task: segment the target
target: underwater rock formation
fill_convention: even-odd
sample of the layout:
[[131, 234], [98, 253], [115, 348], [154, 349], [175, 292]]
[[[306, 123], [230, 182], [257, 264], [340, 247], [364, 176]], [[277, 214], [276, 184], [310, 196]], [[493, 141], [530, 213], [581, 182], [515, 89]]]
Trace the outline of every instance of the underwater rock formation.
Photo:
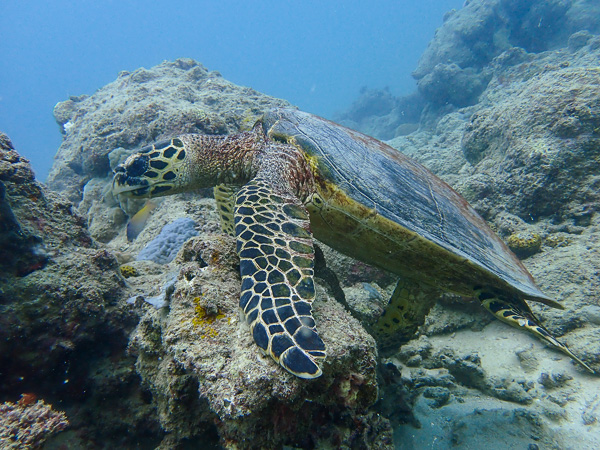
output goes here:
[[[418, 81], [419, 90], [428, 101], [439, 104], [446, 102], [460, 107], [476, 103], [478, 96], [485, 88], [491, 74], [488, 66], [493, 59], [511, 48], [521, 48], [530, 53], [538, 53], [562, 47], [570, 35], [581, 30], [600, 33], [600, 24], [594, 18], [600, 14], [600, 7], [595, 0], [566, 1], [558, 0], [547, 1], [539, 0], [523, 2], [516, 0], [478, 0], [466, 2], [462, 10], [447, 12], [443, 26], [439, 28], [421, 58], [413, 75]], [[458, 89], [465, 80], [472, 83], [462, 85], [463, 89]], [[437, 89], [432, 89], [437, 80], [439, 84]], [[445, 86], [447, 90], [441, 93]]]
[[[525, 219], [552, 216], [557, 223], [570, 218], [582, 224], [587, 222], [600, 201], [600, 185], [596, 175], [599, 169], [600, 147], [600, 95], [598, 90], [600, 71], [597, 67], [576, 67], [578, 54], [574, 58], [548, 56], [546, 61], [525, 63], [497, 74], [494, 83], [486, 93], [489, 99], [475, 111], [466, 127], [461, 144], [465, 157], [476, 171], [489, 177], [485, 195], [486, 201], [495, 204], [503, 203], [505, 208]], [[478, 187], [470, 185], [467, 179], [461, 186], [463, 193], [475, 205], [482, 200]], [[587, 45], [577, 53], [587, 55], [595, 49]], [[523, 81], [518, 74], [521, 69], [528, 73]], [[595, 38], [593, 45], [600, 46], [600, 38]], [[513, 85], [509, 87], [499, 86], [500, 83]]]
[[[191, 60], [180, 60], [126, 74], [88, 98], [73, 98], [56, 106], [55, 114], [66, 136], [48, 182], [71, 196], [89, 225], [90, 235], [105, 245], [128, 277], [126, 288], [119, 290], [119, 299], [134, 298], [132, 308], [141, 318], [128, 345], [146, 393], [144, 404], [131, 402], [132, 426], [143, 416], [152, 424], [147, 431], [164, 449], [201, 441], [228, 447], [319, 446], [392, 448], [390, 421], [396, 444], [421, 448], [432, 444], [480, 447], [499, 440], [515, 447], [568, 447], [573, 441], [597, 449], [600, 423], [596, 379], [530, 337], [494, 321], [475, 304], [447, 295], [434, 307], [416, 338], [378, 366], [375, 344], [356, 317], [369, 322], [383, 309], [395, 280], [324, 248], [327, 267], [336, 276], [322, 276], [313, 310], [328, 351], [322, 378], [307, 382], [292, 377], [258, 351], [238, 310], [239, 269], [232, 239], [220, 233], [214, 201], [195, 194], [177, 195], [158, 205], [133, 243], [126, 239], [126, 221], [143, 206], [137, 202], [120, 203], [110, 195], [109, 171], [135, 147], [182, 132], [227, 133], [249, 127], [264, 108], [287, 103], [234, 85]], [[366, 92], [346, 120], [396, 136], [390, 143], [429, 167], [463, 194], [503, 237], [533, 235], [540, 237], [524, 262], [544, 291], [561, 302], [564, 312], [533, 304], [536, 315], [593, 368], [600, 369], [600, 278], [600, 218], [598, 213], [599, 85], [600, 38], [598, 24], [580, 12], [597, 8], [591, 1], [557, 2], [534, 1], [508, 15], [518, 2], [481, 0], [448, 17], [415, 72], [420, 81], [420, 129], [405, 136], [393, 122], [399, 102], [385, 93]], [[165, 264], [134, 259], [168, 222], [184, 217], [194, 221], [199, 235], [186, 242], [175, 260]], [[10, 215], [2, 210], [8, 227], [15, 227]], [[144, 300], [161, 299], [158, 309]], [[128, 381], [135, 377], [121, 364]], [[471, 89], [456, 89], [467, 82]]]
[[[119, 266], [114, 256], [92, 240], [86, 228], [86, 220], [77, 213], [73, 204], [62, 195], [51, 190], [35, 180], [29, 162], [15, 151], [6, 135], [0, 133], [0, 179], [4, 194], [0, 208], [2, 232], [0, 279], [0, 401], [14, 402], [23, 391], [30, 397], [41, 397], [55, 404], [60, 400], [60, 408], [67, 412], [73, 433], [87, 435], [86, 442], [88, 446], [101, 434], [119, 434], [128, 427], [136, 430], [140, 421], [150, 428], [155, 421], [148, 406], [142, 401], [132, 359], [125, 354], [128, 334], [136, 323], [136, 316], [122, 301], [125, 284], [118, 271]], [[114, 407], [117, 397], [123, 404], [136, 405], [136, 414], [126, 416], [119, 413], [121, 407]], [[135, 432], [128, 437], [135, 441], [138, 436]], [[68, 429], [61, 436], [72, 432]]]
[[[236, 448], [275, 448], [285, 444], [305, 448], [312, 448], [325, 445], [370, 446], [376, 442], [391, 444], [391, 429], [384, 418], [364, 420], [377, 397], [376, 367], [377, 353], [373, 339], [365, 332], [361, 325], [320, 287], [313, 310], [329, 352], [322, 378], [308, 382], [283, 371], [268, 355], [261, 355], [239, 310], [240, 277], [234, 239], [220, 234], [204, 234], [187, 241], [175, 262], [180, 269], [176, 289], [170, 297], [169, 307], [159, 310], [143, 304], [139, 305], [146, 311], [131, 340], [130, 350], [138, 356], [136, 366], [145, 386], [152, 392], [163, 428], [170, 434], [170, 439], [197, 439], [203, 433], [218, 433], [222, 446]], [[370, 436], [374, 427], [382, 428], [376, 436]]]
[[[81, 345], [94, 341], [103, 333], [121, 332], [122, 326], [118, 322], [127, 322], [127, 314], [117, 306], [123, 284], [117, 272], [118, 265], [112, 255], [94, 244], [85, 227], [85, 220], [75, 212], [73, 205], [61, 195], [49, 190], [35, 180], [28, 161], [10, 147], [2, 147], [1, 152], [1, 179], [5, 193], [3, 201], [3, 227], [7, 226], [8, 210], [12, 215], [13, 230], [3, 232], [3, 238], [12, 234], [9, 251], [13, 265], [2, 268], [0, 282], [0, 303], [2, 307], [0, 318], [0, 351], [4, 390], [14, 386], [22, 386], [28, 390], [39, 384], [35, 378], [54, 379], [59, 378], [61, 382], [68, 377], [70, 355], [77, 353]], [[34, 349], [47, 348], [42, 357]], [[1, 250], [6, 251], [7, 247], [4, 243]]]
[[[498, 74], [498, 62], [511, 65], [527, 62], [535, 55], [568, 47], [572, 50], [583, 46], [591, 35], [600, 33], [600, 5], [596, 0], [553, 1], [533, 0], [524, 2], [519, 0], [468, 0], [462, 9], [449, 11], [445, 16], [443, 25], [438, 29], [421, 57], [413, 75], [417, 82], [418, 92], [404, 97], [397, 97], [374, 90], [361, 91], [360, 97], [348, 110], [338, 114], [335, 119], [346, 125], [385, 141], [414, 132], [419, 128], [432, 130], [444, 115], [457, 109], [478, 104], [481, 95]], [[421, 119], [409, 120], [398, 111], [413, 111], [416, 106], [418, 113], [423, 112]], [[404, 105], [399, 109], [390, 105]]]
[[[21, 277], [44, 267], [48, 261], [48, 257], [40, 236], [40, 230], [33, 230], [25, 224], [26, 229], [23, 229], [12, 209], [11, 194], [14, 195], [16, 190], [21, 188], [33, 197], [40, 194], [39, 187], [34, 184], [34, 175], [28, 160], [22, 157], [15, 151], [9, 138], [4, 134], [0, 132], [0, 270]], [[18, 192], [17, 196], [22, 196], [24, 192]]]
[[190, 59], [179, 59], [173, 62], [165, 62], [149, 70], [141, 68], [133, 72], [120, 72], [118, 79], [89, 96], [73, 97], [56, 105], [54, 114], [63, 134], [63, 140], [48, 178], [48, 186], [69, 196], [70, 200], [77, 204], [81, 201], [85, 184], [93, 178], [103, 178], [110, 174], [111, 168], [108, 153], [117, 148], [133, 149], [174, 135], [186, 133], [226, 134], [243, 129], [250, 129], [264, 109], [270, 106], [285, 106], [287, 102], [269, 97], [250, 88], [237, 86], [226, 80], [217, 72], [210, 72], [200, 64]]

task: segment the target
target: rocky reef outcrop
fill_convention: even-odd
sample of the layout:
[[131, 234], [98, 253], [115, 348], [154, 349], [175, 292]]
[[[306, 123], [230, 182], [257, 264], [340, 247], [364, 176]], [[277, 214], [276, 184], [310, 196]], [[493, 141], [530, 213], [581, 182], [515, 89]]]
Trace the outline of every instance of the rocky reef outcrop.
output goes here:
[[[391, 428], [387, 420], [376, 416], [368, 409], [377, 401], [378, 387], [376, 376], [377, 353], [375, 343], [358, 322], [320, 285], [314, 313], [328, 350], [323, 376], [313, 381], [302, 380], [284, 371], [267, 355], [262, 355], [257, 349], [245, 320], [239, 309], [240, 277], [234, 239], [213, 231], [191, 239], [185, 244], [172, 268], [179, 268], [178, 280], [167, 307], [158, 310], [144, 302], [137, 303], [145, 312], [131, 340], [130, 350], [137, 355], [136, 367], [156, 403], [163, 429], [169, 433], [169, 443], [186, 439], [196, 443], [202, 434], [218, 434], [222, 446], [236, 448], [274, 448], [284, 445], [312, 448], [328, 445], [365, 446], [377, 445], [383, 448], [391, 444]], [[138, 271], [143, 278], [144, 270], [141, 266]]]
[[[600, 361], [599, 320], [600, 281], [598, 277], [600, 249], [599, 185], [600, 161], [600, 71], [600, 25], [597, 2], [583, 1], [555, 2], [468, 1], [462, 10], [450, 13], [425, 52], [415, 72], [421, 96], [426, 99], [417, 131], [389, 140], [390, 144], [423, 163], [459, 191], [522, 259], [542, 289], [565, 306], [564, 312], [533, 304], [534, 311], [550, 329], [597, 370]], [[598, 446], [597, 379], [549, 354], [544, 346], [479, 314], [475, 306], [446, 297], [435, 306], [421, 330], [421, 337], [400, 349], [400, 353], [383, 365], [386, 380], [381, 406], [393, 423], [395, 444], [419, 449], [435, 441], [475, 448], [494, 441], [516, 447], [594, 448]], [[389, 127], [387, 109], [380, 111], [381, 122]], [[362, 118], [365, 123], [377, 123], [376, 117]], [[417, 432], [410, 422], [422, 424]], [[408, 403], [405, 409], [393, 405]]]
[[[288, 104], [229, 82], [192, 60], [183, 59], [124, 74], [91, 96], [74, 97], [55, 106], [55, 116], [65, 137], [49, 179], [50, 190], [36, 182], [26, 161], [13, 150], [9, 140], [0, 135], [0, 224], [5, 265], [0, 266], [0, 348], [2, 373], [10, 374], [1, 400], [15, 401], [18, 394], [32, 391], [65, 412], [71, 427], [60, 434], [72, 443], [90, 446], [106, 435], [117, 436], [103, 444], [126, 446], [141, 442], [150, 447], [173, 448], [202, 445], [235, 448], [394, 448], [482, 448], [495, 444], [518, 448], [597, 448], [600, 422], [597, 378], [529, 336], [495, 321], [476, 304], [447, 294], [432, 309], [416, 338], [383, 360], [365, 327], [379, 316], [392, 292], [395, 278], [324, 248], [318, 259], [314, 316], [328, 351], [322, 377], [310, 381], [296, 379], [259, 352], [238, 309], [240, 277], [234, 242], [220, 231], [217, 210], [208, 192], [189, 193], [158, 200], [139, 234], [127, 237], [126, 221], [144, 205], [139, 201], [118, 202], [110, 193], [111, 169], [139, 146], [183, 132], [222, 134], [249, 128], [266, 108]], [[566, 344], [596, 370], [600, 369], [600, 226], [598, 177], [600, 160], [599, 27], [595, 1], [468, 1], [462, 10], [449, 13], [415, 71], [420, 91], [409, 98], [396, 99], [387, 91], [366, 91], [340, 121], [388, 139], [392, 145], [423, 163], [461, 192], [522, 258], [543, 290], [565, 306], [564, 312], [533, 304], [535, 314]], [[142, 260], [139, 252], [180, 218], [193, 230], [175, 258]]]
[[[436, 32], [420, 59], [412, 75], [417, 82], [418, 92], [404, 97], [395, 97], [385, 90], [363, 90], [360, 96], [348, 110], [338, 114], [335, 120], [383, 140], [405, 135], [416, 130], [435, 126], [439, 118], [456, 109], [477, 105], [490, 82], [494, 83], [501, 71], [498, 66], [515, 66], [534, 55], [563, 51], [567, 49], [575, 50], [582, 47], [590, 36], [600, 34], [600, 27], [597, 18], [600, 14], [600, 7], [595, 0], [546, 1], [538, 0], [524, 2], [516, 0], [475, 0], [466, 2], [462, 9], [449, 11], [444, 18], [444, 23]], [[423, 116], [414, 118], [415, 111], [419, 116], [423, 110]]]
[[493, 74], [489, 66], [492, 60], [507, 50], [519, 48], [529, 53], [539, 53], [563, 47], [569, 36], [583, 29], [591, 33], [599, 32], [600, 28], [596, 19], [600, 13], [600, 8], [594, 0], [565, 1], [561, 0], [543, 1], [493, 0], [466, 1], [462, 10], [447, 13], [444, 25], [439, 28], [421, 58], [413, 74], [418, 81], [419, 92], [430, 102], [437, 105], [451, 104], [458, 107], [462, 107], [474, 104], [487, 85]]
[[[28, 161], [17, 153], [6, 135], [0, 133], [0, 185], [3, 194], [0, 207], [0, 226], [2, 230], [0, 278], [0, 397], [3, 402], [3, 431], [11, 435], [9, 443], [17, 448], [31, 448], [42, 443], [50, 433], [66, 428], [67, 420], [44, 406], [44, 399], [66, 413], [71, 428], [60, 435], [85, 435], [88, 446], [103, 434], [118, 435], [129, 426], [138, 429], [141, 420], [149, 430], [156, 422], [150, 415], [151, 408], [143, 401], [132, 359], [125, 354], [128, 336], [136, 322], [136, 316], [122, 302], [126, 284], [119, 273], [119, 265], [113, 254], [94, 242], [87, 230], [86, 221], [67, 198], [36, 181]], [[141, 437], [135, 432], [119, 441], [124, 445]], [[126, 405], [135, 406], [136, 414], [124, 415]], [[118, 398], [122, 402], [120, 407], [112, 408]]]

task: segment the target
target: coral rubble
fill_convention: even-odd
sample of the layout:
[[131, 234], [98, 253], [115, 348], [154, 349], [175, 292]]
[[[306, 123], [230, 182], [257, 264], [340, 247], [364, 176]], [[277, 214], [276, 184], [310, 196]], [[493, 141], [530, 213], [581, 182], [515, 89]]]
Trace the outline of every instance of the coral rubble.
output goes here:
[[50, 436], [63, 430], [69, 425], [66, 415], [62, 412], [56, 411], [42, 400], [36, 400], [32, 394], [24, 394], [17, 403], [7, 402], [0, 404], [0, 445], [2, 449], [27, 449], [40, 447]]

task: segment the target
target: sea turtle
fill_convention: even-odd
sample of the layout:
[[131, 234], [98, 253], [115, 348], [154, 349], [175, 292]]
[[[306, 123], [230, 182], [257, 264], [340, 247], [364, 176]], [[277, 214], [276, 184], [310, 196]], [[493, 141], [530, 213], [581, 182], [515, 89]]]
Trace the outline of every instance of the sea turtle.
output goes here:
[[533, 314], [524, 299], [536, 301], [558, 308], [562, 306], [542, 293], [527, 270], [468, 203], [450, 187], [418, 163], [378, 140], [311, 114], [290, 108], [279, 108], [267, 112], [251, 131], [223, 136], [188, 134], [142, 148], [115, 169], [113, 194], [131, 197], [150, 197], [168, 195], [200, 188], [213, 187], [224, 231], [236, 237], [242, 281], [240, 302], [257, 345], [288, 371], [302, 378], [316, 378], [322, 373], [318, 363], [325, 355], [325, 345], [318, 335], [310, 306], [315, 296], [313, 237], [350, 256], [399, 275], [401, 279], [386, 310], [374, 330], [383, 341], [399, 329], [412, 333], [423, 320], [438, 289], [477, 298], [485, 308], [502, 321], [528, 330], [591, 370], [552, 335]]

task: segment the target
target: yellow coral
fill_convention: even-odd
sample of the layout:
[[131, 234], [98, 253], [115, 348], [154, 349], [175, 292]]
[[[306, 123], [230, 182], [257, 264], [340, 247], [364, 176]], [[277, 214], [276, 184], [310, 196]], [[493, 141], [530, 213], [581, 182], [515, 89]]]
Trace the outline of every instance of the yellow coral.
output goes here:
[[526, 258], [540, 251], [542, 241], [541, 236], [535, 233], [527, 232], [521, 232], [519, 233], [513, 234], [508, 238], [507, 243], [510, 249], [520, 258]]
[[120, 267], [120, 271], [123, 277], [126, 278], [132, 277], [134, 276], [138, 276], [138, 272], [137, 271], [133, 266], [128, 265], [124, 265]]

